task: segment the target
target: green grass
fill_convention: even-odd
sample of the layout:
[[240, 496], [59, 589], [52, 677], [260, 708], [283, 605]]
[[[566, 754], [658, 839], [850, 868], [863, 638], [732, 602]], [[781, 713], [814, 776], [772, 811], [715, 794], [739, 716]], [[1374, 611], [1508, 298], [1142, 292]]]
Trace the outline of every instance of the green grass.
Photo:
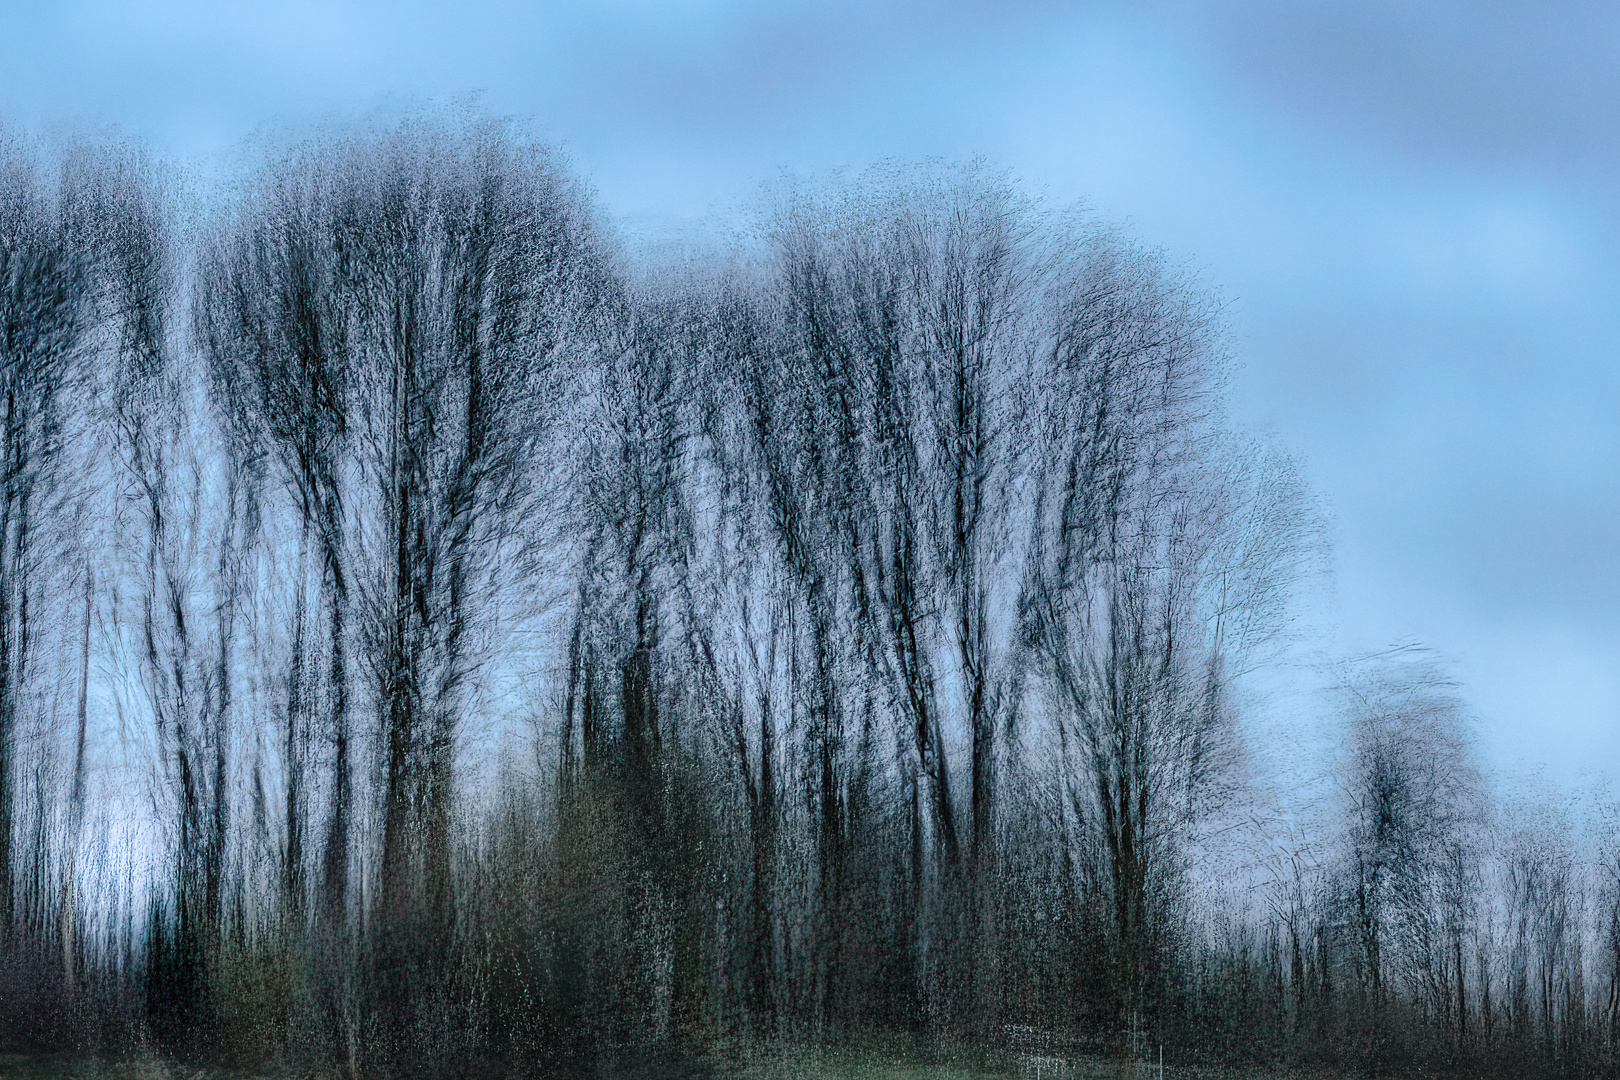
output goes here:
[[[721, 1072], [729, 1080], [1157, 1080], [1160, 1074], [1157, 1063], [1120, 1062], [1091, 1057], [1070, 1058], [1032, 1054], [968, 1053], [953, 1061], [950, 1056], [920, 1056], [902, 1049], [875, 1047], [817, 1048], [797, 1047], [744, 1053]], [[1164, 1080], [1346, 1080], [1342, 1074], [1282, 1069], [1234, 1069], [1203, 1066], [1180, 1066], [1170, 1063], [1164, 1068]]]
[[[931, 1055], [923, 1059], [901, 1047], [815, 1047], [751, 1048], [726, 1055], [716, 1075], [727, 1080], [1158, 1080], [1158, 1066], [1087, 1058], [1065, 1059], [1027, 1055], [974, 1055], [971, 1061]], [[150, 1060], [107, 1063], [87, 1061], [59, 1055], [29, 1056], [0, 1054], [0, 1080], [270, 1080], [278, 1075], [187, 1069]], [[1235, 1069], [1166, 1065], [1164, 1080], [1345, 1080], [1344, 1075], [1281, 1069]]]

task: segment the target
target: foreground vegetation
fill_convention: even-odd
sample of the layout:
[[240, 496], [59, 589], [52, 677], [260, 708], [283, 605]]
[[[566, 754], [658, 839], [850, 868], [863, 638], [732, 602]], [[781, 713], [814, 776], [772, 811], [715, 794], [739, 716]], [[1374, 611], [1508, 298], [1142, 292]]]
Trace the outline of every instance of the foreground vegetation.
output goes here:
[[[1308, 499], [1288, 458], [1226, 424], [1218, 306], [1160, 256], [1084, 219], [1046, 212], [986, 169], [880, 170], [845, 188], [776, 191], [755, 243], [649, 266], [617, 247], [559, 161], [504, 127], [422, 124], [314, 142], [266, 166], [227, 210], [207, 211], [129, 148], [3, 146], [0, 183], [0, 1049], [272, 1074], [368, 1076], [599, 1075], [954, 1075], [1032, 1068], [1081, 1077], [1162, 1050], [1178, 1076], [1216, 1068], [1519, 1076], [1603, 1074], [1620, 1050], [1620, 900], [1609, 834], [1499, 811], [1473, 768], [1457, 693], [1422, 655], [1348, 663], [1318, 723], [1344, 735], [1327, 795], [1267, 809], [1244, 739], [1242, 680], [1275, 656], [1317, 539]], [[746, 1046], [859, 1046], [887, 1038], [910, 1048], [891, 1068], [878, 1053], [742, 1053]]]
[[[963, 1058], [942, 1058], [939, 1053], [920, 1055], [895, 1047], [884, 1050], [782, 1049], [745, 1051], [693, 1063], [671, 1070], [642, 1067], [649, 1074], [753, 1080], [1103, 1080], [1155, 1080], [1161, 1074], [1158, 1063], [1097, 1059], [1069, 1059], [1024, 1055], [998, 1055], [975, 1052]], [[274, 1080], [284, 1073], [188, 1067], [153, 1058], [101, 1063], [71, 1056], [0, 1056], [0, 1075], [10, 1080]], [[1337, 1080], [1346, 1074], [1281, 1068], [1232, 1069], [1206, 1066], [1168, 1067], [1163, 1074], [1187, 1080]], [[635, 1068], [615, 1075], [637, 1075]]]

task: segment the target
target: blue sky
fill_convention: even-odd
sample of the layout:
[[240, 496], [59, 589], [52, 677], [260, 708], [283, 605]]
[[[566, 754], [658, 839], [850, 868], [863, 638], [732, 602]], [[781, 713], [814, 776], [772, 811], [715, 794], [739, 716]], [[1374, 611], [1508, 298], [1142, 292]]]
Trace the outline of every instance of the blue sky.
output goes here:
[[1450, 658], [1478, 717], [1485, 764], [1511, 770], [1539, 761], [1559, 780], [1620, 772], [1620, 213], [1620, 6], [1593, 3], [1189, 2], [1094, 4], [616, 2], [570, 5], [475, 3], [0, 3], [0, 118], [29, 127], [116, 125], [176, 159], [217, 163], [267, 124], [279, 131], [481, 91], [485, 110], [527, 118], [565, 148], [607, 212], [646, 234], [693, 229], [726, 214], [784, 168], [810, 174], [891, 157], [987, 155], [1064, 205], [1079, 200], [1195, 267], [1225, 294], [1238, 370], [1230, 395], [1236, 416], [1296, 450], [1332, 516], [1334, 582], [1308, 613], [1330, 657], [1416, 639]]

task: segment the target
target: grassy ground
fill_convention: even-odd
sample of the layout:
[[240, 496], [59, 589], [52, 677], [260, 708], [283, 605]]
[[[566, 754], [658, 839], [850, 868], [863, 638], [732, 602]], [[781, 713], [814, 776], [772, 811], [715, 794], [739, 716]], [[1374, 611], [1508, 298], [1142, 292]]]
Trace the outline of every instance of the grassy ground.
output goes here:
[[[726, 1072], [740, 1080], [1157, 1080], [1161, 1074], [1157, 1064], [1110, 1061], [1094, 1058], [1067, 1058], [1029, 1054], [987, 1057], [977, 1061], [917, 1061], [873, 1051], [825, 1049], [788, 1051], [740, 1063], [735, 1072]], [[1165, 1080], [1346, 1080], [1340, 1076], [1284, 1070], [1243, 1070], [1167, 1065], [1162, 1074]]]
[[[737, 1053], [713, 1074], [725, 1080], [1159, 1080], [1158, 1065], [1034, 1055], [986, 1056], [974, 1061], [943, 1059], [923, 1061], [902, 1051], [865, 1048], [795, 1048]], [[149, 1060], [118, 1063], [86, 1062], [58, 1056], [0, 1055], [0, 1080], [261, 1080], [254, 1076], [177, 1068]], [[1215, 1068], [1166, 1066], [1164, 1080], [1344, 1080], [1342, 1076], [1281, 1070], [1232, 1070]], [[289, 1075], [264, 1080], [292, 1080]]]
[[[84, 1060], [62, 1055], [32, 1055], [0, 1054], [0, 1080], [204, 1080], [204, 1075], [192, 1070], [176, 1069], [153, 1060], [110, 1063]], [[247, 1076], [237, 1080], [250, 1080]]]

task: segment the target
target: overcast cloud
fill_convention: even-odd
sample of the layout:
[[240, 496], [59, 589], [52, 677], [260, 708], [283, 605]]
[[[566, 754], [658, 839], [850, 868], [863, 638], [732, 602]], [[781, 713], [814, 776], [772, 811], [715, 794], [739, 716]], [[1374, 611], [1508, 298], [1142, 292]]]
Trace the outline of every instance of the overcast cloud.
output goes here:
[[292, 3], [0, 3], [0, 117], [27, 126], [116, 124], [174, 158], [217, 163], [267, 121], [284, 129], [482, 91], [485, 109], [527, 118], [565, 147], [607, 211], [643, 234], [682, 229], [735, 205], [784, 168], [810, 173], [897, 156], [986, 154], [1065, 204], [1079, 199], [1194, 266], [1226, 295], [1239, 371], [1231, 397], [1239, 418], [1296, 448], [1333, 515], [1335, 588], [1316, 614], [1339, 655], [1417, 639], [1451, 657], [1480, 718], [1485, 760], [1500, 767], [1541, 760], [1560, 778], [1620, 768], [1620, 398], [1620, 9], [1611, 4], [1174, 2], [1133, 4], [655, 3], [637, 0], [575, 5]]

